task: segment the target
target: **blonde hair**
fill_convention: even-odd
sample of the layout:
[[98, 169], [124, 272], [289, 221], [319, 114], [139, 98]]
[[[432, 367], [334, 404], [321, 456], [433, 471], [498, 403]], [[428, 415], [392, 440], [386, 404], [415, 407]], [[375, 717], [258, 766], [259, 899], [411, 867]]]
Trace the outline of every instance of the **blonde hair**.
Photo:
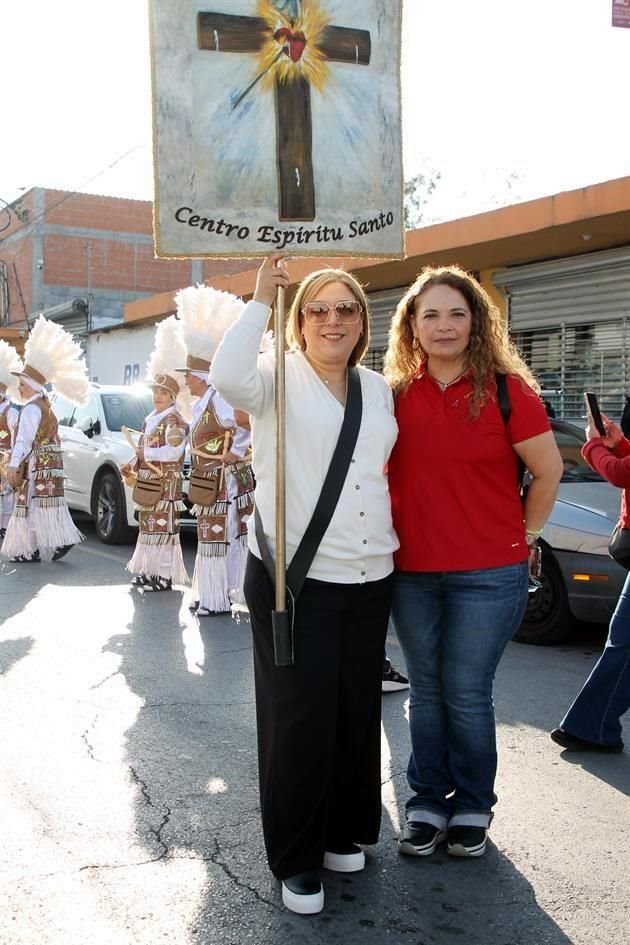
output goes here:
[[368, 301], [363, 287], [355, 277], [346, 271], [338, 269], [322, 269], [309, 274], [300, 284], [293, 299], [289, 313], [286, 329], [286, 339], [288, 346], [291, 350], [305, 350], [305, 345], [301, 329], [303, 316], [301, 311], [304, 305], [315, 298], [321, 289], [331, 282], [341, 282], [350, 289], [354, 297], [362, 305], [362, 333], [348, 359], [348, 364], [352, 366], [360, 363], [369, 345], [369, 322]]
[[431, 288], [438, 285], [446, 285], [462, 294], [471, 312], [471, 331], [467, 355], [467, 366], [472, 369], [473, 392], [470, 401], [470, 416], [477, 417], [491, 390], [495, 387], [495, 372], [517, 376], [536, 391], [540, 392], [540, 386], [509, 337], [507, 325], [488, 293], [471, 275], [457, 265], [438, 267], [425, 267], [400, 301], [391, 324], [384, 366], [384, 375], [396, 395], [403, 392], [429, 358], [411, 330], [418, 299]]

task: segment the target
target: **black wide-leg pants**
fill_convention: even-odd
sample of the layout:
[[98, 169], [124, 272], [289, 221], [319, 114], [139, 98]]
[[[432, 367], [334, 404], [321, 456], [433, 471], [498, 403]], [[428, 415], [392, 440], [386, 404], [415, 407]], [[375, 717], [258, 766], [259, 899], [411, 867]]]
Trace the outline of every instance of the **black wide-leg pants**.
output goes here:
[[321, 867], [325, 849], [348, 843], [374, 844], [378, 838], [381, 816], [380, 727], [383, 656], [391, 599], [392, 577], [365, 584], [337, 584], [307, 579], [297, 602], [293, 629], [295, 661], [291, 667], [274, 666], [271, 614], [274, 604], [274, 590], [261, 560], [249, 553], [244, 588], [252, 626], [256, 698], [260, 795], [264, 838], [270, 869], [280, 879]]

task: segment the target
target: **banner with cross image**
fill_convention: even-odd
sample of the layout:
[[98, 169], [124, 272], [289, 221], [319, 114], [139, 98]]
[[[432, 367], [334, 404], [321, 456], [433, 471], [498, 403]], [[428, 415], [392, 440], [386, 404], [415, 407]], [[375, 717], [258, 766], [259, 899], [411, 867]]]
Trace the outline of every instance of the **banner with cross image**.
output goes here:
[[154, 221], [156, 254], [163, 257], [254, 257], [285, 250], [289, 255], [362, 256], [400, 258], [404, 255], [400, 83], [401, 0], [150, 0], [154, 133], [155, 196]]

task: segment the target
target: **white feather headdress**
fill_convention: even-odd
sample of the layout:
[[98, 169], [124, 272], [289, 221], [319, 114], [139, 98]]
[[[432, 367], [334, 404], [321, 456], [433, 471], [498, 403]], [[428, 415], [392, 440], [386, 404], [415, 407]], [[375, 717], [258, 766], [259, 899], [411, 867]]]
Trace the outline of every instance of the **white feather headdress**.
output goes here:
[[187, 420], [191, 417], [191, 397], [177, 370], [185, 361], [186, 351], [180, 324], [175, 315], [172, 315], [158, 323], [154, 340], [154, 347], [147, 363], [147, 380], [149, 384], [155, 384], [160, 376], [165, 376], [168, 380], [164, 386], [176, 394], [176, 405], [183, 417]]
[[[86, 365], [80, 345], [74, 341], [71, 335], [58, 324], [40, 315], [32, 328], [25, 345], [23, 375], [28, 383], [32, 379], [43, 385], [48, 383], [64, 397], [74, 403], [81, 405], [86, 403], [88, 395], [88, 377]], [[29, 373], [29, 368], [35, 370], [37, 376]]]
[[[230, 293], [218, 290], [206, 285], [197, 285], [182, 289], [175, 296], [176, 306], [188, 357], [208, 362], [212, 361], [219, 344], [228, 328], [238, 319], [244, 307], [243, 301]], [[186, 363], [182, 361], [181, 368]]]
[[23, 369], [23, 363], [15, 348], [5, 341], [0, 339], [0, 384], [6, 385], [7, 391], [7, 397], [14, 401], [18, 396], [16, 375], [21, 373]]

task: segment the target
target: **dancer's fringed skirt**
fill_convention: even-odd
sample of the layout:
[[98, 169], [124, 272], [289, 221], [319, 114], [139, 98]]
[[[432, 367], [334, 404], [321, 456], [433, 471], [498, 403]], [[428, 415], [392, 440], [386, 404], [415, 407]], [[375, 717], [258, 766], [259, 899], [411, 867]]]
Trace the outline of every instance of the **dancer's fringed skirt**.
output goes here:
[[170, 578], [174, 584], [185, 584], [190, 582], [184, 563], [179, 534], [180, 528], [179, 513], [186, 508], [181, 498], [181, 473], [169, 474], [164, 486], [162, 498], [153, 508], [139, 507], [139, 534], [133, 556], [126, 566], [130, 572], [155, 577]]
[[191, 513], [197, 517], [198, 546], [192, 585], [193, 597], [205, 608], [213, 612], [228, 612], [234, 604], [240, 607], [244, 604], [243, 585], [247, 553], [247, 521], [253, 510], [254, 483], [250, 463], [236, 463], [225, 468], [223, 484], [216, 502], [210, 507], [194, 505]]
[[[55, 549], [79, 543], [85, 537], [76, 527], [70, 515], [64, 495], [64, 476], [61, 468], [35, 469], [30, 470], [19, 489], [15, 492], [15, 504], [1, 549], [2, 555], [10, 558], [22, 555], [29, 556], [38, 549], [42, 559], [50, 558]], [[48, 447], [49, 454], [55, 452]]]

